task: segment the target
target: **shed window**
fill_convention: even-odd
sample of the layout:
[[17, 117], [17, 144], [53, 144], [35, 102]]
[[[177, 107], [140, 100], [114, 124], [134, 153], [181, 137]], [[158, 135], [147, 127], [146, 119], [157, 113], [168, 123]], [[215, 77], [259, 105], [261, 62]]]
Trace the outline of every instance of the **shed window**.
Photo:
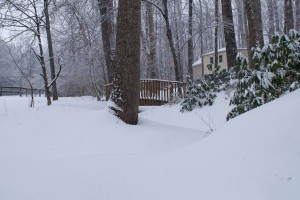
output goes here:
[[210, 57], [210, 63], [213, 64], [214, 62], [213, 61], [213, 57]]
[[219, 61], [220, 63], [223, 62], [223, 56], [221, 55], [219, 55]]

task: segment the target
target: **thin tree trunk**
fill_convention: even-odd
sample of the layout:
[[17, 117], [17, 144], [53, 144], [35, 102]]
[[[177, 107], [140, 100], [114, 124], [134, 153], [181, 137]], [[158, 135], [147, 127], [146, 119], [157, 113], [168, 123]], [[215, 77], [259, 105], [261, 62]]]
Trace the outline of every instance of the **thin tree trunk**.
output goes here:
[[116, 73], [114, 81], [112, 96], [112, 100], [117, 106], [111, 106], [111, 108], [118, 117], [126, 123], [134, 125], [138, 123], [138, 111], [140, 92], [140, 47], [141, 17], [141, 0], [120, 0], [119, 3], [117, 22], [116, 52], [116, 58], [117, 63], [116, 68]]
[[295, 26], [296, 30], [300, 31], [300, 0], [296, 0], [295, 4], [296, 8], [296, 28]]
[[258, 39], [258, 45], [261, 49], [264, 45], [263, 29], [262, 20], [261, 4], [261, 0], [253, 0], [254, 9], [253, 10], [255, 17], [255, 21], [256, 21], [255, 25], [257, 26], [256, 31], [257, 29]]
[[253, 57], [253, 52], [250, 50], [254, 47], [260, 46], [259, 45], [258, 32], [256, 24], [256, 20], [254, 12], [254, 8], [252, 2], [252, 0], [244, 0], [245, 11], [246, 13], [248, 25], [248, 36], [247, 40], [248, 44], [247, 48], [248, 48], [249, 66], [250, 68], [254, 69], [255, 67], [252, 57]]
[[193, 41], [192, 37], [193, 33], [193, 0], [189, 0], [189, 19], [188, 30], [189, 34], [188, 49], [188, 72], [191, 79], [193, 80], [193, 69], [192, 67], [194, 59], [193, 50]]
[[39, 50], [40, 54], [38, 58], [42, 68], [42, 75], [44, 83], [45, 93], [47, 100], [47, 104], [48, 106], [51, 105], [51, 96], [50, 91], [48, 86], [48, 82], [47, 73], [45, 62], [43, 49], [41, 37], [40, 30], [40, 24], [37, 24], [37, 35]]
[[175, 71], [175, 77], [176, 81], [182, 81], [182, 77], [180, 69], [180, 66], [177, 55], [176, 56], [176, 51], [173, 43], [173, 39], [172, 32], [169, 19], [168, 7], [167, 0], [163, 0], [164, 11], [163, 15], [166, 25], [166, 33], [169, 43], [173, 59]]
[[228, 68], [233, 67], [236, 65], [237, 47], [235, 35], [234, 25], [233, 18], [231, 2], [231, 0], [222, 0], [222, 11], [224, 27], [225, 40], [226, 46], [226, 51]]
[[269, 19], [269, 32], [268, 34], [269, 38], [269, 42], [271, 42], [272, 36], [272, 34], [273, 36], [275, 31], [274, 18], [274, 13], [273, 0], [267, 0], [268, 13]]
[[148, 36], [149, 40], [149, 45], [150, 51], [148, 57], [147, 55], [148, 65], [148, 77], [150, 77], [152, 79], [157, 79], [158, 77], [158, 70], [156, 64], [157, 60], [156, 55], [156, 36], [154, 24], [153, 12], [153, 8], [151, 4], [147, 3], [146, 5], [147, 15], [147, 20], [149, 28]]
[[203, 21], [203, 17], [202, 19], [203, 13], [203, 9], [202, 2], [203, 1], [199, 0], [200, 10], [200, 27], [201, 31], [200, 36], [200, 42], [201, 48], [200, 46], [201, 56], [201, 65], [202, 70], [201, 72], [203, 77], [204, 75], [204, 62], [203, 58], [204, 50], [203, 33], [203, 25], [204, 27]]
[[283, 33], [282, 32], [280, 28], [280, 23], [278, 9], [277, 0], [273, 2], [274, 8], [275, 25], [275, 31], [279, 33]]
[[215, 29], [214, 38], [215, 40], [214, 44], [215, 60], [214, 65], [214, 69], [217, 69], [218, 67], [218, 36], [219, 20], [219, 0], [215, 0]]
[[104, 55], [106, 63], [107, 73], [108, 83], [112, 83], [114, 75], [115, 61], [115, 57], [113, 51], [113, 37], [114, 37], [112, 20], [113, 10], [113, 0], [98, 0], [101, 18], [102, 41], [103, 43]]
[[284, 32], [287, 33], [288, 33], [289, 30], [294, 28], [294, 22], [293, 17], [294, 17], [293, 13], [292, 0], [284, 0]]
[[[56, 77], [55, 68], [54, 54], [52, 42], [51, 29], [50, 25], [49, 8], [49, 0], [44, 0], [44, 9], [46, 24], [46, 30], [47, 40], [49, 55], [51, 77], [52, 82], [55, 78]], [[52, 85], [52, 96], [54, 101], [57, 100], [58, 100], [58, 94], [56, 82], [55, 80]]]

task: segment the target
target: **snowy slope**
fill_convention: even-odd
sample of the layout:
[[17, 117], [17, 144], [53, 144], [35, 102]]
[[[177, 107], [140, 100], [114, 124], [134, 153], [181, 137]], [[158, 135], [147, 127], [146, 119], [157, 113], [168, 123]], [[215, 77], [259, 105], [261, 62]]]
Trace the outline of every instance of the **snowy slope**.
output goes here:
[[[300, 200], [300, 125], [299, 121], [300, 105], [300, 89], [281, 98], [240, 116], [225, 124], [225, 116], [228, 109], [228, 101], [221, 96], [213, 107], [189, 113], [180, 114], [178, 106], [141, 109], [139, 126], [127, 126], [106, 111], [105, 104], [94, 101], [90, 98], [66, 98], [47, 109], [44, 100], [39, 99], [35, 109], [29, 109], [22, 98], [10, 97], [0, 97], [0, 199], [9, 200], [23, 199], [38, 200], [124, 200], [180, 200], [184, 199], [193, 200], [241, 200]], [[205, 135], [208, 120], [217, 130], [209, 136]], [[50, 128], [53, 123], [58, 128]]]

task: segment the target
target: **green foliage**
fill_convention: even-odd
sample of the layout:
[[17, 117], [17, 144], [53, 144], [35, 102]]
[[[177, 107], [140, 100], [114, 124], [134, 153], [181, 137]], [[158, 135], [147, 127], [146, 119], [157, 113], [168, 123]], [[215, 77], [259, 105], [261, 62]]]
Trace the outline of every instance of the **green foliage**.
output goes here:
[[181, 112], [187, 111], [191, 111], [196, 106], [202, 107], [208, 105], [212, 105], [216, 96], [215, 92], [213, 90], [214, 86], [209, 84], [205, 79], [200, 79], [197, 84], [191, 80], [188, 76], [187, 81], [186, 92], [184, 98], [184, 99], [181, 103]]
[[235, 106], [227, 115], [227, 120], [231, 119], [241, 114], [257, 107], [273, 100], [279, 97], [284, 93], [288, 91], [292, 91], [300, 87], [300, 43], [300, 33], [294, 30], [291, 30], [288, 35], [281, 35], [275, 34], [272, 39], [273, 44], [266, 45], [263, 49], [257, 48], [253, 48], [253, 59], [255, 63], [255, 69], [249, 69], [247, 62], [247, 60], [240, 55], [237, 56], [237, 67], [238, 81], [236, 91], [230, 101], [230, 104]]

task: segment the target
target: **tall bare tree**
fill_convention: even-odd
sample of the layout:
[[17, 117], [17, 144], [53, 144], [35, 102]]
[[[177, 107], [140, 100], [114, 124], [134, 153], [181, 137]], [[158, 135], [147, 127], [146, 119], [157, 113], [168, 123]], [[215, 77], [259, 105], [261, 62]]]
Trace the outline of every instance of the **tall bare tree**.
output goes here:
[[300, 28], [300, 0], [295, 0], [296, 2], [295, 1], [296, 13], [296, 28], [295, 26], [296, 30], [298, 30], [299, 32]]
[[294, 22], [293, 18], [294, 20], [293, 9], [292, 0], [284, 0], [284, 32], [287, 33], [288, 33], [289, 30], [294, 28]]
[[42, 32], [41, 30], [43, 25], [45, 24], [41, 10], [39, 10], [39, 6], [37, 1], [33, 0], [29, 2], [25, 1], [13, 0], [6, 0], [6, 1], [2, 8], [5, 14], [1, 16], [2, 25], [6, 27], [13, 28], [17, 33], [11, 36], [11, 40], [25, 33], [30, 32], [37, 40], [38, 49], [38, 53], [32, 48], [41, 66], [42, 70], [42, 75], [44, 83], [45, 92], [47, 100], [47, 105], [51, 105], [51, 99], [50, 88], [53, 83], [53, 81], [49, 84], [47, 76], [47, 72], [44, 54], [44, 50], [42, 42]]
[[56, 81], [55, 78], [56, 80], [55, 64], [53, 47], [52, 40], [51, 28], [49, 12], [49, 5], [51, 1], [52, 0], [44, 0], [44, 5], [45, 23], [46, 33], [47, 37], [47, 41], [49, 57], [50, 68], [52, 84], [52, 96], [54, 101], [57, 100], [58, 100], [58, 93]]
[[168, 5], [168, 1], [167, 0], [163, 0], [163, 12], [161, 9], [161, 12], [163, 16], [164, 20], [166, 24], [166, 33], [169, 43], [173, 59], [175, 71], [175, 79], [178, 81], [182, 81], [182, 77], [180, 64], [173, 41], [173, 36], [171, 27], [169, 17]]
[[138, 111], [140, 91], [140, 43], [141, 19], [141, 0], [120, 0], [119, 3], [117, 22], [116, 51], [116, 70], [111, 99], [115, 105], [110, 107], [119, 118], [128, 124], [136, 125], [138, 122]]
[[275, 26], [274, 21], [275, 23], [274, 16], [274, 11], [273, 0], [267, 0], [268, 14], [269, 22], [268, 26], [269, 25], [268, 35], [269, 39], [270, 42], [271, 40], [271, 38], [275, 31]]
[[188, 43], [188, 72], [191, 78], [192, 80], [193, 78], [193, 70], [192, 65], [194, 60], [193, 49], [193, 37], [192, 39], [193, 31], [193, 0], [189, 0], [189, 12], [188, 29], [189, 34]]
[[255, 8], [253, 4], [252, 0], [244, 0], [244, 4], [247, 18], [248, 30], [248, 37], [247, 39], [248, 43], [247, 48], [248, 46], [248, 50], [249, 64], [250, 68], [254, 68], [255, 67], [252, 59], [253, 55], [251, 48], [260, 46], [259, 45], [259, 37], [258, 26], [256, 25], [257, 21], [256, 20], [256, 16], [254, 10]]
[[218, 33], [219, 25], [219, 0], [215, 0], [215, 27], [214, 38], [215, 36], [214, 50], [215, 54], [214, 67], [216, 70], [218, 67], [218, 48], [219, 50], [218, 43], [218, 37], [219, 31]]
[[231, 2], [231, 0], [222, 0], [222, 12], [224, 28], [225, 41], [226, 45], [226, 51], [228, 68], [233, 67], [235, 66], [237, 53], [237, 47], [235, 33], [233, 18]]
[[149, 44], [148, 46], [149, 50], [148, 54], [147, 55], [147, 76], [152, 79], [157, 79], [158, 77], [157, 61], [156, 48], [156, 40], [157, 36], [155, 30], [154, 18], [153, 7], [150, 3], [146, 3], [146, 13], [147, 11], [146, 17], [147, 15], [146, 24], [148, 33], [147, 36], [148, 36], [147, 40]]
[[264, 41], [263, 30], [262, 17], [261, 0], [253, 0], [252, 2], [254, 7], [253, 12], [255, 20], [255, 22], [258, 38], [258, 45], [261, 49], [264, 45]]
[[115, 66], [114, 43], [114, 39], [113, 20], [113, 13], [114, 9], [113, 4], [113, 0], [98, 0], [101, 17], [101, 21], [102, 39], [105, 58], [107, 71], [108, 83], [112, 83], [113, 79], [113, 75]]

